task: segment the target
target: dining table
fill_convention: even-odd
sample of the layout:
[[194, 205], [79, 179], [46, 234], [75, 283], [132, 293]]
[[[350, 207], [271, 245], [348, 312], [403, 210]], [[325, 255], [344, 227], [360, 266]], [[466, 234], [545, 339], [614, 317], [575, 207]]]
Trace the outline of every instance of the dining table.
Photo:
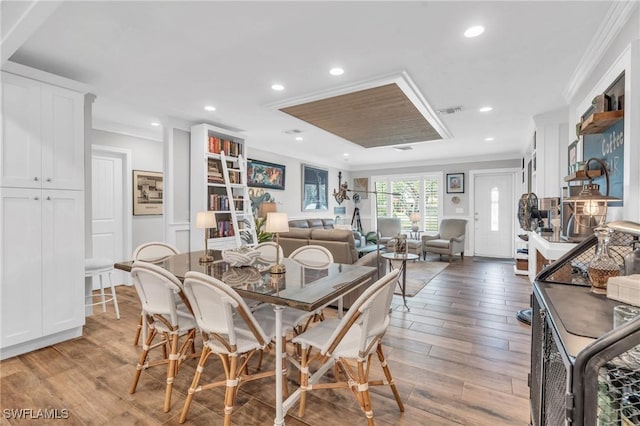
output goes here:
[[[312, 268], [306, 267], [289, 258], [279, 259], [286, 269], [284, 273], [275, 274], [270, 272], [271, 263], [255, 262], [251, 266], [235, 267], [224, 261], [220, 251], [212, 250], [214, 261], [206, 263], [199, 262], [205, 251], [188, 252], [145, 261], [162, 267], [183, 281], [187, 272], [194, 271], [206, 274], [216, 278], [233, 288], [240, 296], [262, 302], [271, 304], [274, 311], [276, 331], [275, 330], [276, 354], [283, 353], [283, 344], [282, 332], [283, 328], [282, 313], [285, 306], [312, 312], [344, 296], [360, 287], [371, 283], [376, 272], [375, 267], [333, 263], [321, 268]], [[275, 377], [276, 385], [275, 400], [276, 416], [273, 424], [279, 426], [285, 424], [284, 418], [287, 412], [299, 399], [300, 388], [283, 400], [283, 365], [276, 356], [275, 361]], [[134, 261], [122, 261], [114, 264], [115, 269], [131, 272]]]

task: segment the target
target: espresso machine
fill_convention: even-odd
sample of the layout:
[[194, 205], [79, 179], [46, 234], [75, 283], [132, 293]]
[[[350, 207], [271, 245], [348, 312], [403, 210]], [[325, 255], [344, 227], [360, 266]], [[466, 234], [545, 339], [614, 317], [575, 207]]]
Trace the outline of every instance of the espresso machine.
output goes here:
[[560, 197], [547, 197], [545, 198], [540, 198], [538, 208], [540, 216], [540, 222], [539, 232], [554, 232], [554, 224], [559, 238], [560, 224]]

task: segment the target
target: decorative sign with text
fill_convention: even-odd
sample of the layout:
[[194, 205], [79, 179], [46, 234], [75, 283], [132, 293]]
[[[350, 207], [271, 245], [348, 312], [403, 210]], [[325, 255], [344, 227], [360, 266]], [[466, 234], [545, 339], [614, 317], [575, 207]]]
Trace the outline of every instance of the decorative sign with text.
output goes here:
[[[593, 157], [603, 160], [606, 164], [609, 172], [610, 184], [609, 195], [623, 199], [624, 167], [624, 120], [620, 120], [609, 128], [602, 134], [584, 135], [584, 146], [583, 159], [586, 161]], [[600, 185], [600, 192], [605, 195], [607, 188], [604, 176], [597, 178], [593, 182]], [[623, 201], [609, 202], [609, 206], [623, 206]], [[595, 162], [591, 162], [590, 167], [591, 169], [599, 167]]]

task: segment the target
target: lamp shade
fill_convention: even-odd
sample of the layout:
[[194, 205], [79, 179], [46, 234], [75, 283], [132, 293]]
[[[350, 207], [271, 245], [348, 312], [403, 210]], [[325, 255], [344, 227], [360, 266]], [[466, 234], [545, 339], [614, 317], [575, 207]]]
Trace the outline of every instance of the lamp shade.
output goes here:
[[265, 231], [270, 233], [289, 232], [288, 217], [287, 213], [276, 212], [267, 213], [267, 217], [265, 227]]
[[414, 212], [410, 214], [410, 221], [413, 222], [419, 222], [420, 220], [420, 214], [418, 212]]
[[196, 212], [196, 228], [201, 229], [216, 228], [216, 222], [215, 213], [212, 211], [206, 211], [202, 212]]
[[276, 212], [276, 203], [264, 202], [260, 204], [259, 209], [258, 217], [262, 218], [267, 217], [268, 213], [275, 212]]

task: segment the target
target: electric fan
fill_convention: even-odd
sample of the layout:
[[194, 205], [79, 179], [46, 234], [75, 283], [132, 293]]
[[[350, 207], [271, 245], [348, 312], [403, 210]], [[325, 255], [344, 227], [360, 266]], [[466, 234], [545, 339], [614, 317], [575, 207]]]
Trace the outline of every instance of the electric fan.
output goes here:
[[[540, 216], [538, 209], [538, 199], [536, 195], [530, 192], [522, 195], [518, 204], [518, 214], [517, 214], [521, 228], [527, 231], [531, 231], [536, 229], [538, 225], [538, 220]], [[530, 325], [531, 323], [532, 310], [530, 309], [524, 309], [517, 312], [516, 317], [519, 321]]]
[[517, 214], [521, 228], [527, 231], [531, 231], [536, 229], [538, 225], [538, 220], [540, 216], [538, 209], [538, 198], [535, 194], [530, 192], [522, 195], [519, 201], [518, 208], [518, 214]]

